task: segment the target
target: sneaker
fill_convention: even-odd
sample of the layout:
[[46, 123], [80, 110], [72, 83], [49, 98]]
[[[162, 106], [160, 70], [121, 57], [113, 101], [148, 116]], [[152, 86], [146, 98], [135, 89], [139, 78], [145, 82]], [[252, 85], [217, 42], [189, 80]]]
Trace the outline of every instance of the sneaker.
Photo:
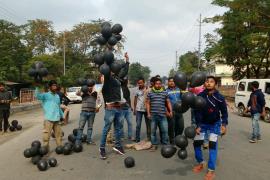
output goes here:
[[256, 139], [254, 138], [252, 138], [248, 141], [251, 143], [256, 143]]
[[262, 140], [261, 136], [258, 136], [257, 139], [258, 141], [262, 141]]
[[204, 168], [204, 164], [202, 163], [199, 164], [193, 167], [192, 171], [195, 173], [200, 173]]
[[121, 155], [125, 155], [125, 153], [123, 147], [113, 147], [113, 150], [117, 153]]
[[204, 178], [204, 180], [213, 180], [215, 177], [215, 172], [210, 170], [209, 169]]
[[104, 160], [107, 159], [106, 154], [105, 148], [99, 148], [100, 156], [100, 158]]

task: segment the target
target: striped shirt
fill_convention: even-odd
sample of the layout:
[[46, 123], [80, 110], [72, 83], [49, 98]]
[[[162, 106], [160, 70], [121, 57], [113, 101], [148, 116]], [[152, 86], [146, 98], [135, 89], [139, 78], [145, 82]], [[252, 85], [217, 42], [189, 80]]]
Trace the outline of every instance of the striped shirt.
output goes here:
[[147, 96], [147, 97], [150, 102], [150, 113], [153, 114], [157, 114], [162, 116], [166, 116], [166, 101], [168, 97], [168, 93], [166, 91], [158, 92], [150, 91]]

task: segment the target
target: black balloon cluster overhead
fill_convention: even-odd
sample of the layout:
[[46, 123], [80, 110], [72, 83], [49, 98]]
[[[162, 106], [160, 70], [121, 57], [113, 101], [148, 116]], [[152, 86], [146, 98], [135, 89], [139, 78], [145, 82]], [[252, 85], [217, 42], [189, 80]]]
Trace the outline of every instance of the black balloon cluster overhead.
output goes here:
[[97, 53], [94, 57], [94, 62], [99, 68], [100, 73], [104, 75], [109, 75], [111, 71], [115, 74], [117, 74], [120, 72], [124, 65], [123, 61], [117, 60], [116, 61], [112, 50], [115, 45], [122, 39], [122, 35], [120, 33], [122, 32], [123, 28], [121, 24], [116, 24], [112, 26], [109, 22], [105, 22], [101, 24], [101, 34], [98, 38], [97, 36], [96, 42], [102, 46], [107, 44], [108, 48], [105, 52], [98, 54]]
[[[206, 106], [206, 102], [202, 97], [194, 95], [194, 94], [190, 92], [185, 92], [187, 93], [183, 93], [182, 96], [181, 100], [180, 100], [175, 103], [173, 108], [175, 112], [181, 113], [185, 113], [190, 108], [196, 109], [200, 109]], [[204, 84], [206, 79], [206, 74], [203, 72], [198, 71], [193, 73], [190, 78], [189, 85], [192, 88], [200, 86]], [[174, 81], [177, 87], [178, 87], [182, 90], [186, 90], [188, 83], [188, 78], [185, 73], [179, 72], [174, 77]]]
[[32, 65], [30, 69], [29, 68], [28, 74], [30, 77], [34, 77], [35, 82], [42, 82], [43, 77], [46, 77], [48, 75], [48, 71], [46, 67], [45, 69], [43, 62], [39, 61], [37, 61], [33, 64]]
[[[187, 158], [188, 157], [188, 153], [186, 149], [188, 145], [188, 138], [192, 139], [194, 138], [196, 134], [195, 127], [191, 126], [186, 128], [185, 127], [184, 135], [179, 135], [175, 137], [175, 143], [176, 145], [179, 149], [177, 154], [179, 158], [183, 160]], [[164, 145], [161, 149], [161, 155], [165, 158], [170, 158], [174, 156], [177, 151], [177, 149], [175, 146], [171, 145]]]
[[47, 147], [43, 146], [41, 146], [41, 142], [37, 140], [36, 140], [31, 143], [31, 147], [26, 149], [25, 149], [23, 153], [25, 158], [31, 158], [31, 162], [35, 165], [36, 165], [39, 170], [41, 171], [45, 171], [49, 168], [47, 167], [56, 167], [57, 165], [57, 161], [55, 158], [51, 158], [47, 159], [45, 157], [48, 153], [49, 151]]
[[12, 133], [13, 132], [17, 130], [18, 131], [22, 130], [22, 124], [21, 126], [18, 122], [18, 120], [12, 120], [10, 127], [9, 125], [9, 129]]
[[89, 87], [91, 87], [95, 85], [96, 83], [94, 79], [88, 79], [80, 78], [77, 80], [77, 84], [81, 86], [81, 92], [86, 93], [89, 91], [88, 88]]

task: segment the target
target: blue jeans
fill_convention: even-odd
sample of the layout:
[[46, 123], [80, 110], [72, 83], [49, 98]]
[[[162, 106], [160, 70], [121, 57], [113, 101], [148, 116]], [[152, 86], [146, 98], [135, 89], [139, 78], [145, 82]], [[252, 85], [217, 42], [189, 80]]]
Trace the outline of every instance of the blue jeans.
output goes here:
[[126, 109], [122, 109], [121, 127], [121, 133], [120, 137], [123, 138], [124, 138], [124, 121], [126, 118], [128, 129], [128, 138], [131, 139], [132, 137], [132, 118], [131, 113], [132, 113], [130, 108]]
[[100, 145], [100, 148], [105, 148], [106, 144], [106, 141], [107, 135], [111, 127], [112, 123], [114, 124], [115, 143], [115, 147], [122, 147], [120, 140], [120, 138], [121, 132], [120, 134], [121, 123], [120, 123], [122, 116], [122, 110], [117, 108], [114, 108], [110, 109], [105, 109], [105, 113], [104, 120], [105, 124], [103, 129], [102, 134]]
[[252, 117], [252, 138], [259, 138], [261, 136], [260, 131], [259, 122], [261, 114], [259, 113], [255, 113], [257, 114], [253, 114]]
[[92, 133], [93, 129], [93, 125], [96, 113], [94, 112], [90, 112], [82, 111], [80, 114], [80, 116], [78, 132], [76, 139], [76, 143], [81, 143], [82, 133], [83, 135], [83, 130], [85, 126], [85, 125], [87, 121], [88, 126], [87, 133], [87, 142], [91, 142]]
[[161, 116], [156, 114], [152, 114], [151, 117], [151, 141], [152, 145], [157, 145], [158, 143], [156, 133], [157, 126], [159, 126], [160, 129], [159, 129], [161, 136], [161, 140], [162, 144], [168, 144], [168, 124], [166, 116]]
[[209, 133], [209, 154], [208, 169], [213, 170], [215, 170], [217, 157], [218, 149], [218, 143], [217, 141], [220, 134], [220, 130], [221, 122], [219, 121], [214, 124], [202, 124], [201, 126], [201, 130], [200, 134], [195, 136], [194, 140], [194, 144], [195, 158], [196, 159], [198, 163], [202, 163], [204, 161], [203, 159], [203, 155], [201, 147], [204, 142], [206, 132], [207, 133]]
[[151, 123], [149, 119], [147, 117], [147, 113], [145, 112], [140, 111], [136, 111], [136, 142], [140, 142], [140, 138], [141, 126], [143, 115], [145, 119], [146, 128], [147, 132], [147, 137], [149, 141], [151, 138]]

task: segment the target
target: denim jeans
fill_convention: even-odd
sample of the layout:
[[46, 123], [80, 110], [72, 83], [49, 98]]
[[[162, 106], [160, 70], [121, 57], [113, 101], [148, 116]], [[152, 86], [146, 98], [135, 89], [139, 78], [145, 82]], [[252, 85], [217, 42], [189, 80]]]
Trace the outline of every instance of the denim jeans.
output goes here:
[[81, 140], [83, 132], [86, 122], [87, 122], [88, 126], [87, 133], [87, 142], [91, 142], [92, 141], [91, 139], [92, 137], [93, 125], [96, 113], [94, 112], [88, 112], [82, 111], [80, 114], [80, 116], [78, 132], [76, 139], [76, 143], [81, 143]]
[[184, 122], [183, 115], [180, 113], [175, 113], [175, 111], [172, 118], [167, 117], [168, 121], [168, 132], [170, 144], [174, 144], [174, 139], [177, 135], [181, 135], [183, 133], [184, 127]]
[[114, 124], [115, 143], [115, 147], [122, 147], [120, 140], [120, 130], [121, 126], [120, 122], [122, 117], [122, 110], [118, 108], [113, 108], [111, 109], [105, 109], [104, 123], [105, 121], [104, 127], [102, 133], [101, 141], [100, 144], [100, 148], [105, 148], [106, 144], [106, 141], [107, 135], [111, 127], [112, 123]]
[[147, 132], [147, 137], [149, 141], [151, 138], [151, 123], [149, 119], [147, 117], [147, 113], [145, 112], [140, 111], [136, 111], [136, 142], [140, 142], [140, 138], [141, 126], [143, 115], [145, 119], [146, 128]]
[[132, 113], [130, 108], [126, 109], [122, 109], [121, 127], [121, 133], [120, 137], [123, 138], [124, 138], [124, 122], [126, 118], [128, 129], [128, 138], [131, 139], [132, 137], [132, 117], [131, 115]]
[[261, 116], [260, 113], [255, 113], [257, 114], [252, 114], [252, 138], [259, 138], [261, 136], [260, 131], [259, 123], [260, 117]]
[[161, 140], [162, 144], [168, 144], [168, 124], [166, 116], [161, 116], [157, 114], [152, 114], [151, 117], [151, 141], [152, 145], [157, 145], [158, 143], [156, 134], [156, 130], [159, 124], [159, 129], [161, 136], [162, 139]]

